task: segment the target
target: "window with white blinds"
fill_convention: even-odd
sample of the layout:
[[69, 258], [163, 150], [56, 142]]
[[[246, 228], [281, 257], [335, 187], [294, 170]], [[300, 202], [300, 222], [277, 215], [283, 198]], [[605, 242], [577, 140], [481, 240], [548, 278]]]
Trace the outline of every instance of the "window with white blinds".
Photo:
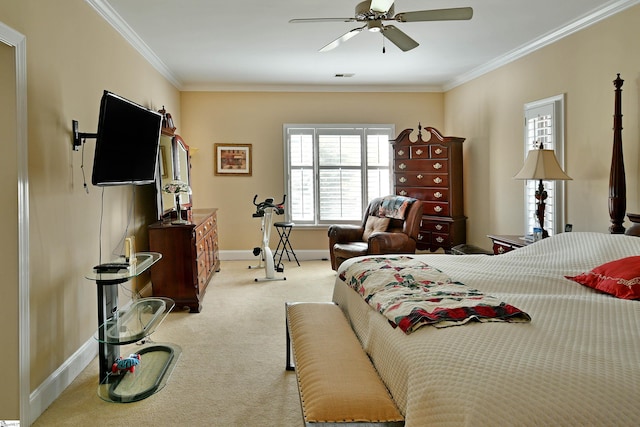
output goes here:
[[[529, 150], [538, 148], [541, 142], [545, 149], [553, 149], [561, 167], [565, 171], [564, 160], [564, 94], [525, 104], [524, 113], [524, 126], [525, 160]], [[542, 181], [548, 196], [546, 202], [544, 227], [550, 235], [556, 234], [562, 230], [564, 219], [564, 181]], [[534, 227], [537, 227], [536, 206], [535, 194], [539, 181], [530, 180], [525, 183], [525, 235], [531, 235]]]
[[285, 148], [285, 184], [288, 203], [286, 205], [286, 218], [298, 225], [318, 225], [338, 223], [357, 223], [361, 220], [364, 210], [372, 198], [390, 194], [391, 186], [390, 163], [390, 139], [394, 133], [394, 125], [307, 125], [285, 124], [283, 129]]

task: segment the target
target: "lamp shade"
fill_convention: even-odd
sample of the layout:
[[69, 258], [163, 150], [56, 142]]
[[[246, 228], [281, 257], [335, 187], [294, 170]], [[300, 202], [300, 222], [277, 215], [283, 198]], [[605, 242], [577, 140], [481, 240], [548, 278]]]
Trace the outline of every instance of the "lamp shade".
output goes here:
[[558, 162], [553, 150], [541, 149], [534, 149], [529, 151], [523, 167], [514, 177], [514, 179], [527, 180], [573, 180], [569, 176], [564, 173]]
[[175, 180], [169, 182], [163, 186], [163, 192], [171, 194], [177, 194], [184, 193], [191, 194], [191, 188], [186, 182]]

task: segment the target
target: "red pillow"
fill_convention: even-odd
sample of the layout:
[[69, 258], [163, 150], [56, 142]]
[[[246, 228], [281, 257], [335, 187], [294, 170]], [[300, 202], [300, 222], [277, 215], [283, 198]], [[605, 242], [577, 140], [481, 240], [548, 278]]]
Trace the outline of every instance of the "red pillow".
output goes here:
[[589, 272], [574, 276], [564, 276], [567, 278], [588, 287], [610, 294], [619, 298], [628, 299], [640, 299], [640, 256], [632, 256], [603, 264], [593, 269]]

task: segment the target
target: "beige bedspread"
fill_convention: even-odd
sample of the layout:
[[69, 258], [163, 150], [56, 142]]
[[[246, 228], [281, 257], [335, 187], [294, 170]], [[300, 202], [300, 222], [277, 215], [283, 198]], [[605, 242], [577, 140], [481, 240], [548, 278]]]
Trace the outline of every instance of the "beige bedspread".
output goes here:
[[[419, 259], [445, 272], [454, 279], [513, 304], [530, 314], [533, 320], [528, 324], [474, 323], [442, 329], [426, 326], [409, 335], [391, 327], [386, 318], [371, 308], [359, 295], [337, 278], [333, 298], [341, 307], [406, 419], [406, 427], [441, 425], [461, 426], [532, 425], [640, 425], [640, 301], [622, 300], [598, 293], [563, 277], [581, 273], [607, 261], [640, 254], [640, 238], [596, 233], [565, 233], [500, 256], [468, 255], [415, 255]], [[342, 264], [340, 272], [355, 260], [350, 260]]]

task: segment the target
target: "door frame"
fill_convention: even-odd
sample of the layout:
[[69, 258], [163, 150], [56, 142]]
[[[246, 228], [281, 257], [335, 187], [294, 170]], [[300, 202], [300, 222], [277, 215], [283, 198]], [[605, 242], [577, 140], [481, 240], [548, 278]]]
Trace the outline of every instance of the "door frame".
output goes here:
[[14, 48], [15, 53], [16, 99], [16, 134], [18, 177], [17, 182], [18, 194], [18, 286], [19, 316], [18, 320], [19, 338], [19, 363], [20, 419], [21, 425], [31, 426], [30, 405], [30, 313], [29, 300], [30, 278], [29, 251], [29, 196], [28, 163], [27, 114], [27, 82], [26, 37], [0, 21], [0, 42]]

